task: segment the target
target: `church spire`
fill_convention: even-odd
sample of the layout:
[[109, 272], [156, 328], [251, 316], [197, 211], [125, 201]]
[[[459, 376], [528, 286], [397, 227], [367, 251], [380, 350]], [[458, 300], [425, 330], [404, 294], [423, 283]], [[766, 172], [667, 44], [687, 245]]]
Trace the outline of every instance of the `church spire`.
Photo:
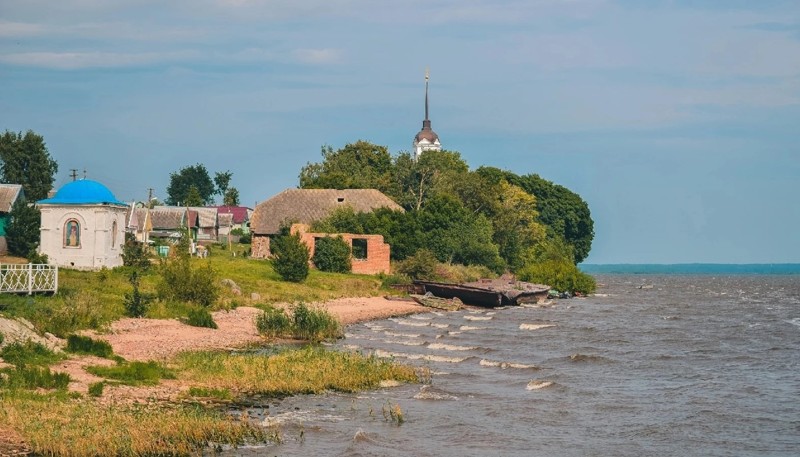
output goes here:
[[416, 135], [413, 144], [414, 156], [416, 160], [425, 150], [441, 150], [440, 142], [437, 134], [431, 129], [431, 122], [429, 118], [429, 98], [428, 94], [429, 84], [429, 69], [426, 67], [425, 76], [425, 115], [421, 131]]

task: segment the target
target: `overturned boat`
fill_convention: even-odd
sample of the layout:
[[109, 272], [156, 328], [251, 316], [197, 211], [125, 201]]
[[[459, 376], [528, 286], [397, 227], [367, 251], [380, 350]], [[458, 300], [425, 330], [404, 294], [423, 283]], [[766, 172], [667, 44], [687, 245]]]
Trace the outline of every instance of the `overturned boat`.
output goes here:
[[546, 300], [550, 287], [546, 285], [536, 284], [521, 281], [502, 279], [482, 279], [475, 282], [458, 284], [416, 280], [414, 284], [418, 292], [424, 294], [429, 293], [437, 297], [449, 299], [458, 298], [464, 304], [487, 307], [512, 306], [529, 303], [538, 303]]

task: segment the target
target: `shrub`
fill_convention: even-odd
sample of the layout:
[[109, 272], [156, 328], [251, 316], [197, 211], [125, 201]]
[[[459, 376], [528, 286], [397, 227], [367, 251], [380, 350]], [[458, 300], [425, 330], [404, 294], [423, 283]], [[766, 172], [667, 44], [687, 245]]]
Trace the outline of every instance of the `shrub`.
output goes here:
[[1, 346], [4, 341], [4, 335], [1, 331], [0, 333], [0, 344]]
[[293, 335], [297, 338], [308, 340], [314, 342], [342, 337], [342, 330], [340, 324], [330, 313], [323, 309], [311, 308], [302, 303], [293, 308]]
[[268, 306], [265, 310], [256, 317], [256, 326], [259, 333], [268, 337], [277, 337], [290, 334], [291, 330], [291, 320], [286, 314], [284, 310]]
[[8, 225], [5, 228], [5, 235], [9, 253], [17, 256], [29, 258], [37, 255], [37, 250], [40, 240], [40, 227], [41, 217], [39, 209], [32, 204], [29, 204], [24, 197], [16, 200], [12, 206], [9, 215]]
[[219, 289], [216, 278], [216, 274], [209, 262], [201, 267], [193, 267], [188, 256], [179, 255], [175, 258], [163, 263], [160, 268], [160, 277], [157, 287], [158, 295], [162, 300], [187, 301], [208, 307], [216, 301], [219, 295]]
[[414, 279], [432, 280], [436, 278], [436, 269], [438, 261], [435, 255], [430, 251], [426, 249], [422, 249], [417, 251], [414, 255], [398, 263], [396, 268], [398, 273], [404, 274]]
[[150, 299], [139, 291], [139, 273], [134, 270], [129, 277], [129, 281], [133, 288], [131, 294], [125, 293], [124, 303], [126, 314], [131, 317], [141, 317], [146, 313], [149, 300]]
[[188, 314], [187, 324], [191, 326], [209, 328], [213, 329], [217, 329], [218, 327], [209, 311], [205, 308], [196, 308], [190, 310]]
[[24, 342], [17, 342], [9, 344], [0, 350], [0, 355], [6, 362], [18, 366], [16, 367], [31, 365], [47, 365], [62, 360], [64, 356], [56, 353], [39, 343], [28, 340]]
[[315, 252], [312, 260], [317, 269], [328, 272], [341, 273], [348, 273], [352, 270], [351, 259], [351, 250], [349, 244], [340, 236], [335, 237], [327, 237], [316, 239]]
[[35, 389], [65, 389], [68, 385], [70, 381], [70, 376], [65, 373], [52, 372], [48, 367], [42, 367], [19, 365], [13, 370], [7, 370], [5, 378], [0, 377], [0, 385], [12, 389], [16, 388]]
[[145, 269], [151, 266], [149, 247], [146, 244], [138, 242], [133, 234], [129, 233], [126, 233], [122, 253], [123, 265]]
[[309, 250], [302, 242], [299, 235], [284, 235], [275, 238], [272, 243], [274, 269], [284, 280], [294, 282], [301, 282], [305, 280], [309, 273]]
[[551, 260], [528, 266], [522, 269], [517, 275], [520, 280], [545, 284], [560, 291], [577, 292], [586, 294], [593, 293], [596, 288], [596, 283], [593, 277], [580, 271], [575, 265], [570, 262]]
[[73, 334], [68, 336], [66, 350], [73, 353], [95, 355], [99, 357], [108, 358], [113, 357], [113, 351], [112, 347], [108, 342], [101, 340], [95, 340], [89, 337], [88, 337]]
[[98, 397], [102, 396], [102, 395], [104, 388], [105, 383], [101, 381], [102, 382], [99, 382], [93, 383], [88, 386], [88, 394], [93, 397]]

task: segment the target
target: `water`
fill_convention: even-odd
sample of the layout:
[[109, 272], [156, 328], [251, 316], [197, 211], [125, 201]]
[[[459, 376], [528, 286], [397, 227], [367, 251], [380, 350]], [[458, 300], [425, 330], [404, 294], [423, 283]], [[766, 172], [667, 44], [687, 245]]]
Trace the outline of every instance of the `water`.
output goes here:
[[[800, 275], [598, 275], [598, 296], [583, 299], [557, 300], [550, 306], [432, 313], [355, 325], [347, 329], [347, 338], [335, 345], [344, 350], [356, 350], [430, 368], [434, 372], [431, 385], [402, 385], [363, 393], [292, 397], [249, 412], [252, 417], [281, 425], [283, 444], [232, 450], [227, 455], [445, 456], [609, 456], [750, 456], [800, 456]], [[384, 418], [383, 408], [399, 404], [406, 421], [400, 425]]]

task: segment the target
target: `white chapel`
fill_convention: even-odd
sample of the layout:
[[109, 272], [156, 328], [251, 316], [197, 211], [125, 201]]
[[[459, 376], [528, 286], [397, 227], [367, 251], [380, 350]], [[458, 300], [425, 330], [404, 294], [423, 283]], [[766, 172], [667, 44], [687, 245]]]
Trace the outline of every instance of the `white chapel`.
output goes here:
[[414, 154], [414, 160], [418, 159], [423, 152], [431, 150], [439, 151], [442, 149], [438, 135], [432, 130], [429, 118], [428, 88], [429, 82], [429, 74], [426, 69], [425, 82], [425, 117], [423, 121], [423, 126], [420, 132], [415, 136], [412, 147]]

